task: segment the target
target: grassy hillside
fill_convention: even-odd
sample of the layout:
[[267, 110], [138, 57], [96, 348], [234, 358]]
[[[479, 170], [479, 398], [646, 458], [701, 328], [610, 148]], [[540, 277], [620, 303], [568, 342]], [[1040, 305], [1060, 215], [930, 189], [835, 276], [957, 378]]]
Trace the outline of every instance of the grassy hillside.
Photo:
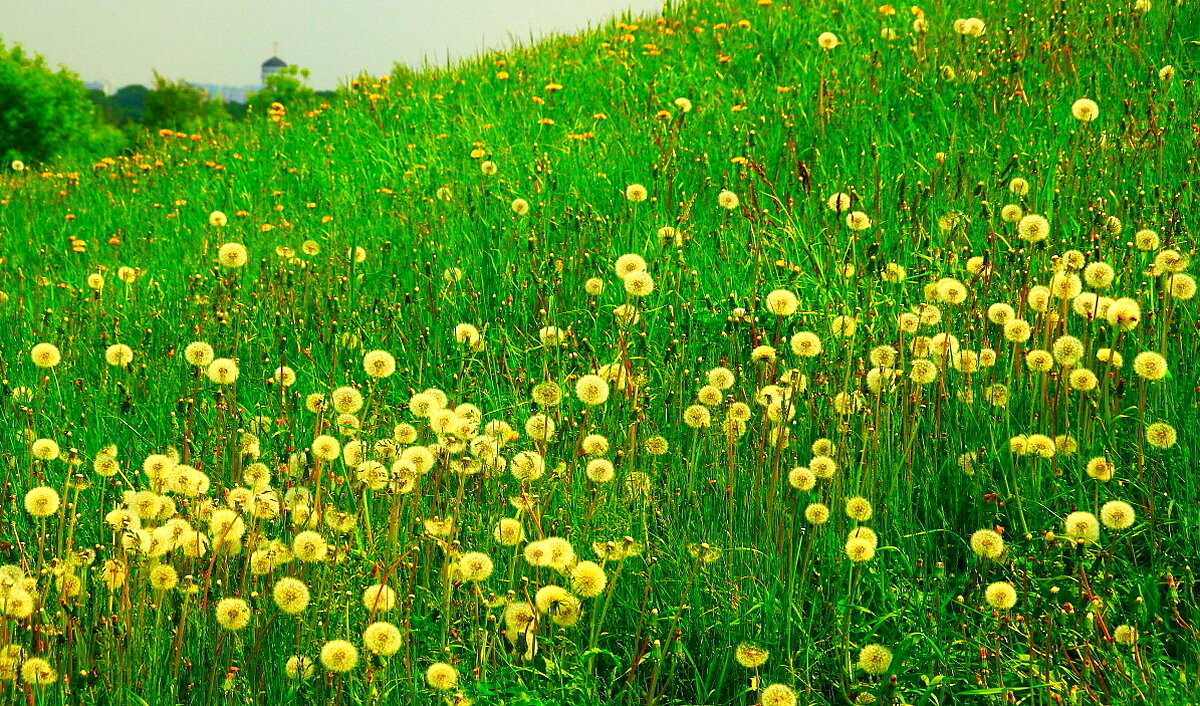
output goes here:
[[0, 698], [20, 703], [397, 703], [508, 704], [1181, 703], [1197, 696], [1197, 502], [1199, 315], [1189, 263], [1197, 248], [1200, 13], [1183, 3], [1017, 2], [906, 7], [737, 0], [670, 3], [659, 17], [625, 18], [588, 32], [437, 69], [361, 78], [315, 110], [284, 106], [231, 134], [158, 134], [132, 154], [84, 165], [29, 165], [0, 173], [0, 408]]

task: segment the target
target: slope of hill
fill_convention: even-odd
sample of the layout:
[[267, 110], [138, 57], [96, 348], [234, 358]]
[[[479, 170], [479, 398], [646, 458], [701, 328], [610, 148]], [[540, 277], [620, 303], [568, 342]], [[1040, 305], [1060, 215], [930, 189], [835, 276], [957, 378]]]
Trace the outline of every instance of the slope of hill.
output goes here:
[[33, 702], [278, 703], [937, 703], [999, 698], [1040, 703], [1166, 702], [1194, 697], [1196, 594], [1197, 311], [1188, 260], [1194, 254], [1200, 109], [1193, 77], [1200, 22], [1185, 4], [1073, 2], [907, 7], [739, 0], [669, 3], [660, 17], [624, 18], [589, 32], [446, 67], [361, 79], [313, 110], [285, 106], [230, 134], [159, 134], [130, 156], [0, 175], [0, 343], [7, 429], [0, 440], [0, 695]]

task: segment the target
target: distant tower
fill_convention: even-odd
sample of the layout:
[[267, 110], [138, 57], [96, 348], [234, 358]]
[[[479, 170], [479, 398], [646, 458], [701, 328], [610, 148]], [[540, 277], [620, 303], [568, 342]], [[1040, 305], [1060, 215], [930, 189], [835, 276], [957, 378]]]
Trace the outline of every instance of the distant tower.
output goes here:
[[275, 42], [273, 56], [261, 64], [261, 82], [265, 85], [266, 79], [270, 76], [280, 71], [289, 65], [277, 56], [278, 50], [278, 44]]

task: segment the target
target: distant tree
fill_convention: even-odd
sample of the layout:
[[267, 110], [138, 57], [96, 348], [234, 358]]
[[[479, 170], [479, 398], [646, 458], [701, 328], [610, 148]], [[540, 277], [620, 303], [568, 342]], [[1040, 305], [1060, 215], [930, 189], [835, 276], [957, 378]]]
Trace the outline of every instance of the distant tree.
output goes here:
[[205, 90], [184, 81], [172, 81], [156, 73], [154, 88], [146, 94], [143, 124], [152, 129], [168, 128], [176, 131], [193, 132], [217, 126], [229, 120], [229, 115], [220, 99], [210, 98]]
[[248, 110], [248, 104], [246, 103], [233, 101], [226, 101], [225, 107], [232, 119], [240, 119], [244, 118]]
[[0, 40], [0, 159], [4, 163], [16, 159], [42, 161], [58, 157], [90, 156], [94, 154], [115, 152], [124, 140], [119, 131], [104, 123], [78, 76], [64, 68], [52, 72], [40, 55], [30, 55], [18, 45], [8, 47]]
[[290, 65], [267, 77], [261, 90], [250, 94], [248, 102], [248, 113], [252, 115], [266, 115], [271, 103], [277, 102], [283, 104], [287, 109], [291, 110], [309, 107], [315, 103], [315, 92], [306, 84], [310, 72], [295, 65]]
[[109, 104], [121, 123], [133, 122], [138, 123], [143, 123], [147, 110], [147, 98], [150, 92], [149, 88], [140, 84], [130, 84], [119, 89], [107, 99]]

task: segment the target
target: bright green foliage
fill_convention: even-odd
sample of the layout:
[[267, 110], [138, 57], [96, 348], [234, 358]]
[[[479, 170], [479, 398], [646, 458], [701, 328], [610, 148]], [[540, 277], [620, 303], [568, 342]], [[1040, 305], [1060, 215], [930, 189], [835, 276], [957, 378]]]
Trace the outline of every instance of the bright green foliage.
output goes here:
[[220, 98], [210, 98], [205, 90], [184, 81], [172, 81], [156, 73], [154, 87], [144, 98], [145, 112], [142, 122], [150, 129], [166, 129], [192, 133], [217, 127], [229, 121], [229, 115]]
[[291, 109], [301, 109], [309, 107], [314, 103], [315, 93], [307, 84], [309, 70], [291, 65], [267, 77], [262, 89], [251, 94], [248, 103], [249, 108], [253, 115], [262, 116], [267, 115], [271, 104], [277, 102]]
[[[632, 19], [449, 66], [358, 79], [318, 105], [283, 103], [219, 131], [154, 135], [133, 153], [63, 171], [0, 175], [0, 390], [0, 564], [19, 566], [40, 600], [36, 614], [0, 620], [0, 640], [36, 651], [70, 681], [33, 688], [0, 680], [0, 703], [282, 703], [673, 704], [818, 704], [1123, 704], [1196, 702], [1199, 551], [1200, 301], [1194, 295], [1200, 102], [1189, 57], [1195, 15], [1178, 3], [938, 3], [921, 15], [848, 2], [672, 2], [661, 17]], [[210, 551], [200, 558], [161, 543], [174, 531], [204, 533]], [[194, 367], [195, 340], [209, 343], [222, 363]], [[1072, 115], [1079, 99], [1095, 100], [1099, 113], [1085, 123]], [[1005, 305], [1029, 326], [1004, 326]]]
[[41, 56], [28, 54], [20, 45], [7, 46], [0, 40], [0, 160], [6, 165], [12, 160], [42, 161], [61, 156], [71, 157], [112, 151], [121, 143], [121, 137], [118, 131], [101, 123], [82, 83], [76, 75], [64, 68], [53, 71]]

